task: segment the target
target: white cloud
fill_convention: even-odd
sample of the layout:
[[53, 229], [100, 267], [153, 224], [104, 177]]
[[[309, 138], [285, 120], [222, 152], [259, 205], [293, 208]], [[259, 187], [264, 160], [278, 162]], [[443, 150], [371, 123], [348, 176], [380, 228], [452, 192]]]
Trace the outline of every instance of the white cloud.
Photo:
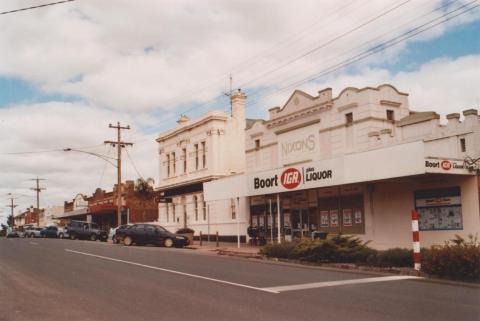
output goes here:
[[[263, 1], [168, 1], [146, 0], [140, 1], [118, 0], [114, 3], [89, 0], [76, 2], [4, 16], [0, 21], [1, 36], [0, 41], [0, 74], [23, 78], [49, 93], [71, 94], [108, 108], [133, 111], [156, 109], [173, 109], [182, 103], [203, 102], [208, 101], [223, 91], [228, 72], [233, 71], [235, 85], [247, 83], [249, 87], [276, 86], [288, 79], [307, 75], [338, 62], [342, 53], [354, 54], [367, 47], [357, 47], [372, 39], [384, 40], [441, 14], [424, 15], [442, 4], [441, 0], [408, 3], [354, 32], [348, 34], [292, 64], [253, 82], [258, 76], [307, 52], [361, 24], [389, 9], [400, 4], [396, 1], [375, 0], [368, 3], [306, 0], [293, 2]], [[423, 35], [424, 39], [440, 36], [447, 26], [440, 26], [428, 34]], [[371, 57], [369, 63], [382, 61], [381, 57], [393, 57], [403, 46], [399, 46], [388, 55]], [[36, 3], [33, 1], [9, 1], [9, 9]], [[471, 14], [451, 22], [449, 26], [478, 18], [478, 14]], [[239, 63], [252, 56], [256, 58], [238, 67]], [[458, 1], [456, 6], [466, 2]]]

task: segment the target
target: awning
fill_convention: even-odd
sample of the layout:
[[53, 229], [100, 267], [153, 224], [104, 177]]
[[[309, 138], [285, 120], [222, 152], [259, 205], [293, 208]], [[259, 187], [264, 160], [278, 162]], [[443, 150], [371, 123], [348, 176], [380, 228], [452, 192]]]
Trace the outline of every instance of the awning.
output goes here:
[[89, 214], [89, 212], [88, 208], [83, 208], [75, 210], [66, 212], [64, 212], [64, 213], [52, 216], [53, 219], [59, 219], [72, 217]]

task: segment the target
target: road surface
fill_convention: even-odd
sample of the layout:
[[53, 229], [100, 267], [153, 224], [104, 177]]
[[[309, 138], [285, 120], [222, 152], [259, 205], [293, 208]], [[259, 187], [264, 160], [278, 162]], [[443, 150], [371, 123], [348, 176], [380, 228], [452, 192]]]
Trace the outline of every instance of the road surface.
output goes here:
[[201, 320], [344, 320], [436, 320], [480, 320], [480, 288], [426, 282], [417, 279], [332, 271], [205, 254], [186, 249], [169, 249], [154, 247], [126, 247], [109, 243], [50, 239], [12, 239], [0, 238], [0, 320], [16, 321], [21, 320]]

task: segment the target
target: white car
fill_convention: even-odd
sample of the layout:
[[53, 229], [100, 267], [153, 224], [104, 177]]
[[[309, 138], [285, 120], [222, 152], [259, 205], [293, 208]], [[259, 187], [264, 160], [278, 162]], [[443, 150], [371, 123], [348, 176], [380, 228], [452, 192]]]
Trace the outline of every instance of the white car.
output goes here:
[[57, 233], [57, 237], [61, 239], [65, 238], [69, 238], [69, 235], [67, 229], [63, 227], [58, 227]]

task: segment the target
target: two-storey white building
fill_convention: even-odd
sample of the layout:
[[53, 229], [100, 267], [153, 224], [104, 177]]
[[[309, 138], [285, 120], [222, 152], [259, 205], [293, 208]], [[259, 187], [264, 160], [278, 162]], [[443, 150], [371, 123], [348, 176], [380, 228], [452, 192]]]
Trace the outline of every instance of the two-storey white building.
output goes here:
[[173, 230], [186, 227], [193, 229], [197, 236], [201, 231], [203, 235], [219, 233], [221, 240], [236, 240], [238, 228], [245, 232], [248, 221], [245, 198], [239, 199], [235, 197], [206, 203], [203, 192], [203, 183], [229, 176], [243, 174], [245, 169], [245, 129], [246, 125], [245, 112], [246, 95], [239, 91], [231, 95], [231, 114], [221, 111], [212, 111], [197, 119], [192, 120], [182, 115], [178, 121], [178, 126], [160, 135], [156, 140], [159, 144], [160, 170], [159, 190], [162, 196], [159, 206], [159, 222], [168, 229]]
[[245, 144], [246, 174], [203, 184], [207, 202], [236, 196], [249, 197], [249, 225], [263, 229], [267, 238], [291, 239], [302, 235], [309, 236], [315, 231], [334, 233], [356, 234], [379, 249], [398, 246], [409, 247], [411, 243], [411, 210], [417, 210], [421, 216], [420, 225], [422, 245], [440, 244], [458, 234], [463, 236], [480, 231], [479, 188], [478, 163], [473, 165], [472, 160], [480, 157], [480, 122], [477, 110], [472, 109], [463, 111], [464, 120], [460, 122], [460, 114], [449, 114], [445, 125], [440, 123], [440, 116], [434, 112], [414, 112], [409, 109], [408, 94], [400, 92], [391, 85], [383, 85], [376, 88], [346, 88], [335, 98], [330, 88], [320, 91], [316, 97], [296, 90], [283, 107], [271, 108], [268, 120], [259, 120], [250, 124], [245, 132]]

